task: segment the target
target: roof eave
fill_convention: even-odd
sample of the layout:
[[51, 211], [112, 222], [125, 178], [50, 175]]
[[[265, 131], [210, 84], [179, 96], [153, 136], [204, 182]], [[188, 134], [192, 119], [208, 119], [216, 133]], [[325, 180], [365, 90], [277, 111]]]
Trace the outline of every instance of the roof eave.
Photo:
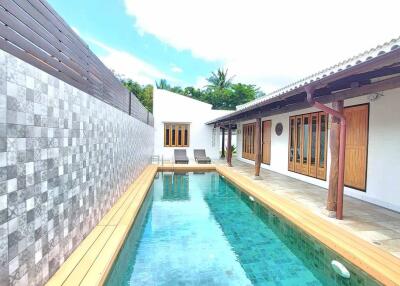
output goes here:
[[261, 102], [231, 113], [231, 114], [220, 117], [206, 123], [207, 125], [231, 121], [235, 117], [258, 108], [266, 106], [272, 103], [304, 92], [305, 87], [311, 87], [311, 86], [315, 89], [321, 88], [328, 85], [330, 83], [341, 79], [351, 75], [358, 74], [364, 72], [381, 68], [395, 63], [400, 61], [400, 48], [395, 48], [394, 50], [378, 56], [367, 61], [358, 64], [316, 80], [315, 81], [305, 82], [301, 85], [293, 88], [293, 89]]

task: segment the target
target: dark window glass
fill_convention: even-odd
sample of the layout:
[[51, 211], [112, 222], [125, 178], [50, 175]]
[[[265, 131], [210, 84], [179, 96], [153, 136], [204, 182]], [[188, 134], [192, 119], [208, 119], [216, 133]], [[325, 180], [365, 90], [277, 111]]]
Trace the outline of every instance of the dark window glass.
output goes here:
[[170, 145], [170, 129], [168, 125], [165, 130], [166, 134], [165, 139], [165, 145], [168, 146]]
[[182, 144], [182, 128], [183, 127], [179, 126], [178, 133], [178, 146], [181, 146]]
[[295, 141], [294, 134], [295, 129], [294, 123], [294, 119], [291, 119], [290, 122], [290, 157], [289, 157], [291, 162], [293, 161], [294, 155], [294, 139]]
[[298, 118], [296, 121], [297, 134], [296, 143], [296, 162], [299, 163], [300, 163], [300, 159], [301, 143], [301, 118]]
[[171, 137], [172, 144], [170, 145], [175, 146], [176, 134], [175, 126], [173, 124], [172, 126], [172, 130], [171, 134], [172, 132], [171, 136], [172, 138]]
[[187, 126], [184, 131], [184, 145], [187, 146], [188, 146], [188, 131]]
[[253, 153], [254, 145], [253, 129], [252, 125], [250, 128], [250, 151], [251, 155]]
[[315, 165], [316, 161], [316, 148], [317, 130], [317, 117], [315, 116], [312, 117], [311, 128], [311, 157], [310, 161], [311, 165]]
[[307, 117], [306, 116], [303, 120], [303, 164], [307, 164], [308, 158], [308, 151], [309, 133], [309, 118]]

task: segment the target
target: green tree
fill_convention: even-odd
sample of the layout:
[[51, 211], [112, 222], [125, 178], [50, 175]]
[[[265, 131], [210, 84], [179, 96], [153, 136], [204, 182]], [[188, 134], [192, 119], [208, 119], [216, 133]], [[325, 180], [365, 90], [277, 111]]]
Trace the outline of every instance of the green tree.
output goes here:
[[166, 79], [160, 79], [158, 83], [157, 80], [155, 83], [157, 88], [160, 89], [169, 90], [171, 88]]
[[153, 111], [153, 86], [149, 85], [143, 86], [136, 82], [130, 79], [128, 80], [122, 80], [123, 85], [132, 93], [136, 96], [146, 109], [151, 112]]
[[209, 82], [208, 88], [217, 89], [226, 89], [230, 87], [232, 83], [234, 76], [229, 78], [228, 75], [228, 69], [224, 70], [220, 68], [216, 71], [218, 72], [212, 72], [211, 76], [206, 80]]
[[233, 93], [229, 101], [230, 106], [234, 105], [235, 106], [243, 104], [255, 99], [256, 98], [258, 93], [259, 93], [259, 89], [255, 85], [251, 85], [247, 84], [238, 83], [236, 84], [232, 84], [231, 88], [232, 88]]
[[[234, 110], [237, 105], [241, 105], [265, 94], [257, 86], [249, 84], [237, 83], [233, 83], [233, 77], [228, 77], [228, 70], [219, 69], [215, 72], [212, 72], [211, 76], [207, 79], [209, 83], [206, 87], [201, 89], [190, 86], [183, 88], [179, 86], [171, 86], [165, 78], [155, 82], [157, 88], [166, 90], [186, 96], [211, 104], [214, 109], [219, 109]], [[153, 110], [153, 88], [150, 84], [144, 86], [130, 79], [126, 80], [120, 77], [120, 79], [124, 85], [128, 88], [151, 113]]]

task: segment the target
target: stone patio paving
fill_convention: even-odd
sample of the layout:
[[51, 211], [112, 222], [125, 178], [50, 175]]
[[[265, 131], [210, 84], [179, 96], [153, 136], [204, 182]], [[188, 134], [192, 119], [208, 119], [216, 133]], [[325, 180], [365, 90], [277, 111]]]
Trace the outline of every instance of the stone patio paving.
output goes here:
[[[323, 188], [274, 172], [262, 168], [260, 174], [261, 180], [256, 180], [255, 182], [283, 196], [288, 199], [298, 202], [307, 207], [314, 213], [336, 224], [354, 234], [386, 251], [400, 258], [400, 213], [396, 212], [347, 196], [344, 197], [344, 219], [341, 221], [328, 217], [325, 212], [327, 190]], [[253, 177], [254, 173], [254, 166], [233, 158], [233, 170], [248, 177]], [[215, 162], [217, 164], [226, 164], [223, 160]]]

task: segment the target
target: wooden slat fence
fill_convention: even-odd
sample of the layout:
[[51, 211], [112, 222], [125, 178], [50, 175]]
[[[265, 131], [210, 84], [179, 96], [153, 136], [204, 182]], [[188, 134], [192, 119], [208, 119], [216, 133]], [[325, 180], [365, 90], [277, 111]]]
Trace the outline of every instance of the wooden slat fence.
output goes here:
[[0, 48], [11, 54], [81, 90], [119, 109], [148, 124], [152, 125], [152, 114], [148, 112], [135, 96], [132, 96], [114, 75], [94, 54], [87, 45], [55, 11], [45, 0], [0, 0]]

